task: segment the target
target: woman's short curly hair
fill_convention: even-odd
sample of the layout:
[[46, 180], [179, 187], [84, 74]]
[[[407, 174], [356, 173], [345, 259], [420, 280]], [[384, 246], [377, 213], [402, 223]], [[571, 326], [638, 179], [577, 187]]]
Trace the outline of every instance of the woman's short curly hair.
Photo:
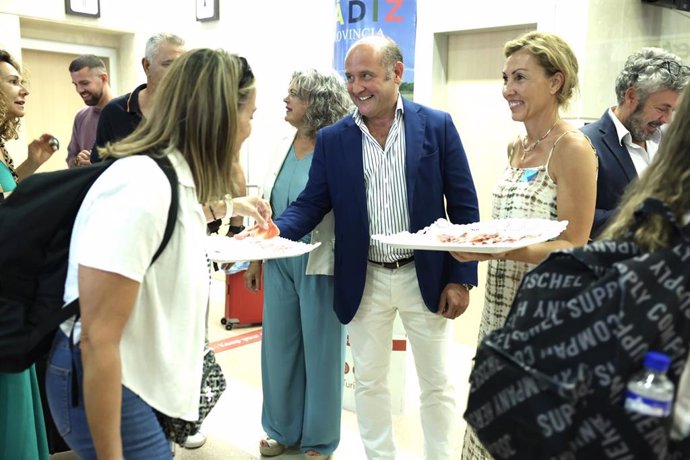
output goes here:
[[318, 130], [339, 120], [354, 108], [342, 78], [334, 71], [321, 72], [315, 69], [294, 71], [291, 79], [290, 87], [295, 93], [297, 97], [306, 102], [307, 108], [304, 118], [304, 124], [307, 134], [314, 136]]
[[506, 58], [523, 49], [535, 56], [549, 77], [559, 72], [563, 75], [563, 83], [557, 95], [558, 102], [560, 106], [566, 107], [577, 91], [578, 83], [578, 73], [579, 67], [577, 59], [570, 45], [562, 38], [554, 34], [544, 32], [532, 31], [506, 43], [504, 47], [504, 54]]

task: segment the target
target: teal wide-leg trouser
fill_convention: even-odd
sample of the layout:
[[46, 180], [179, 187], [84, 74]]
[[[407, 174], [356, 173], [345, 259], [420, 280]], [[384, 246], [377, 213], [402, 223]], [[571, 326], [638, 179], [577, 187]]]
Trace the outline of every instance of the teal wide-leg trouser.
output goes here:
[[263, 427], [268, 436], [285, 445], [300, 445], [303, 452], [312, 449], [322, 454], [331, 454], [338, 445], [340, 437], [344, 359], [344, 329], [333, 311], [333, 277], [324, 275], [305, 275], [308, 255], [298, 257], [270, 260], [264, 264], [264, 301], [262, 347], [261, 353], [263, 401], [262, 420]]

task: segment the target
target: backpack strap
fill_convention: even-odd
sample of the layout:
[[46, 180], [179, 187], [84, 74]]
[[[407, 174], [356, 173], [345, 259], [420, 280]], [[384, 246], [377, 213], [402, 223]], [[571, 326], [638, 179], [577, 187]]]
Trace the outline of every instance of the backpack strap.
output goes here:
[[162, 241], [158, 249], [152, 258], [151, 265], [155, 262], [161, 254], [167, 245], [171, 237], [173, 232], [178, 211], [179, 201], [178, 180], [177, 175], [172, 164], [167, 156], [159, 158], [151, 157], [159, 166], [169, 180], [171, 188], [171, 201], [168, 213], [167, 222]]

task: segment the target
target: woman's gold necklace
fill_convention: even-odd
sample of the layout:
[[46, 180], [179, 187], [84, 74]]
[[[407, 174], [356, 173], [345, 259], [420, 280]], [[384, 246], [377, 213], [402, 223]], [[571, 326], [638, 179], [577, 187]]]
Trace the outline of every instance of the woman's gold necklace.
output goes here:
[[521, 161], [524, 160], [526, 154], [534, 150], [540, 142], [544, 140], [552, 131], [556, 126], [561, 119], [557, 119], [551, 128], [542, 136], [538, 139], [532, 144], [528, 146], [526, 140], [527, 142], [527, 135], [522, 141], [523, 152], [522, 154]]

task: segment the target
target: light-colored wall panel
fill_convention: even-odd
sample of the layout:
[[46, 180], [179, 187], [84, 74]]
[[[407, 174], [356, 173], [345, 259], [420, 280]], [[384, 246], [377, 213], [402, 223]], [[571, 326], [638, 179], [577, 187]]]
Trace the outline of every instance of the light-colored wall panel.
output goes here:
[[[535, 28], [532, 26], [452, 34], [448, 36], [447, 75], [447, 109], [451, 114], [461, 137], [471, 168], [479, 201], [481, 221], [491, 219], [492, 190], [506, 163], [506, 150], [508, 142], [522, 129], [522, 125], [513, 121], [506, 103], [502, 96], [503, 45], [508, 41], [525, 32]], [[455, 322], [455, 340], [469, 346], [475, 346], [484, 300], [484, 289], [486, 277], [486, 263], [479, 263], [479, 287], [471, 292], [471, 305], [467, 312]]]
[[587, 118], [599, 118], [608, 107], [616, 104], [614, 85], [615, 80], [629, 54], [645, 46], [661, 47], [678, 55], [686, 64], [690, 63], [690, 13], [644, 4], [636, 0], [590, 0], [589, 16], [586, 39], [587, 43], [586, 63], [582, 77], [583, 88], [582, 92], [583, 104], [581, 116]]

